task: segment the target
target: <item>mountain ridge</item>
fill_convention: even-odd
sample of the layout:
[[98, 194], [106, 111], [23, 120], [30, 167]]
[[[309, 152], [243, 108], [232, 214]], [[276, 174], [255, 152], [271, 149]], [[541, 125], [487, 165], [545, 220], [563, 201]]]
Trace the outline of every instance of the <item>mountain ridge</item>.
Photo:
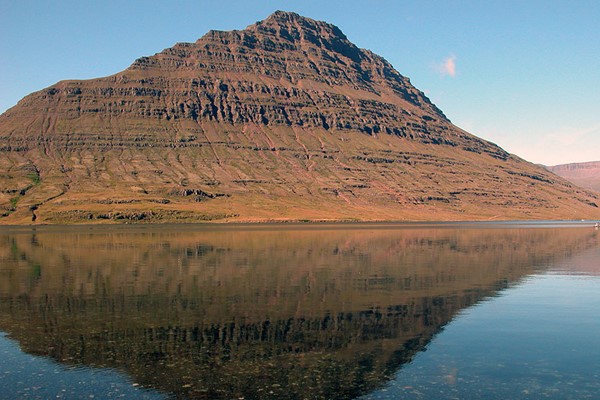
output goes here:
[[337, 26], [281, 10], [241, 31], [210, 31], [193, 43], [179, 43], [152, 56], [138, 58], [127, 69], [111, 76], [87, 80], [65, 80], [27, 96], [0, 117], [0, 169], [7, 172], [0, 176], [0, 223], [63, 223], [312, 220], [368, 220], [586, 218], [600, 216], [598, 195], [575, 187], [557, 176], [455, 126], [428, 98], [381, 56], [354, 46]]
[[592, 162], [570, 163], [545, 167], [550, 171], [577, 185], [581, 187], [600, 192], [600, 161], [590, 161]]

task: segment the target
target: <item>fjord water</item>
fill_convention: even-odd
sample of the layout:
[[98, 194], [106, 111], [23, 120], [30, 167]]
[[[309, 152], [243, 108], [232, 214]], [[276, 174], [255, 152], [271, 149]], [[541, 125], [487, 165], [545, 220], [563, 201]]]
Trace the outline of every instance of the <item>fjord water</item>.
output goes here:
[[7, 398], [133, 398], [279, 399], [496, 398], [598, 398], [600, 389], [600, 233], [587, 224], [491, 224], [349, 225], [287, 225], [10, 228], [0, 234], [0, 393]]

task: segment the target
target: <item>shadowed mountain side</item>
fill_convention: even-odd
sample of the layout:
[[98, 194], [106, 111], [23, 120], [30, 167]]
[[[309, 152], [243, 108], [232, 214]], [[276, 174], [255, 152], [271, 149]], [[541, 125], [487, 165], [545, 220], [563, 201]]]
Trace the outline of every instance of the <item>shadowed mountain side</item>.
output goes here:
[[548, 170], [581, 187], [593, 190], [600, 193], [600, 161], [595, 162], [575, 163], [558, 165], [547, 167]]
[[600, 218], [599, 195], [579, 188], [558, 177], [452, 125], [436, 106], [383, 58], [353, 45], [336, 26], [285, 12], [279, 12], [240, 31], [211, 31], [194, 43], [180, 43], [153, 56], [139, 58], [128, 69], [112, 76], [82, 81], [63, 81], [26, 97], [0, 117], [0, 224], [47, 223], [170, 222], [301, 220], [376, 220], [563, 219]]
[[277, 231], [179, 231], [165, 230], [43, 231], [0, 235], [0, 328], [18, 341], [26, 352], [48, 356], [67, 364], [118, 368], [143, 385], [188, 398], [352, 398], [377, 388], [426, 345], [459, 311], [557, 260], [598, 245], [598, 232], [580, 229], [488, 230], [424, 229], [390, 230], [386, 229]]

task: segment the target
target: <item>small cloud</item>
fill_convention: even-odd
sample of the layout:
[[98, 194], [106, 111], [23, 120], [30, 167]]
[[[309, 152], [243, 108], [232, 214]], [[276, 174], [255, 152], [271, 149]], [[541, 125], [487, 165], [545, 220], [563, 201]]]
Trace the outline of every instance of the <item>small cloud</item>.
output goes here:
[[456, 76], [456, 56], [452, 55], [448, 57], [440, 64], [438, 64], [436, 68], [439, 73], [443, 76], [447, 76], [454, 77]]

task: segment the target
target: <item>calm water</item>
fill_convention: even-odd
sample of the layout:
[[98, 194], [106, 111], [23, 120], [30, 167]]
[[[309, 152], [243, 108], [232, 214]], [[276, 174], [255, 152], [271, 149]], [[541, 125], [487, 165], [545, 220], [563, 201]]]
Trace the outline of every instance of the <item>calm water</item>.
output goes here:
[[4, 229], [0, 231], [0, 398], [85, 398], [318, 399], [413, 399], [600, 398], [600, 233], [587, 224], [455, 224], [373, 225], [88, 227], [70, 228]]

